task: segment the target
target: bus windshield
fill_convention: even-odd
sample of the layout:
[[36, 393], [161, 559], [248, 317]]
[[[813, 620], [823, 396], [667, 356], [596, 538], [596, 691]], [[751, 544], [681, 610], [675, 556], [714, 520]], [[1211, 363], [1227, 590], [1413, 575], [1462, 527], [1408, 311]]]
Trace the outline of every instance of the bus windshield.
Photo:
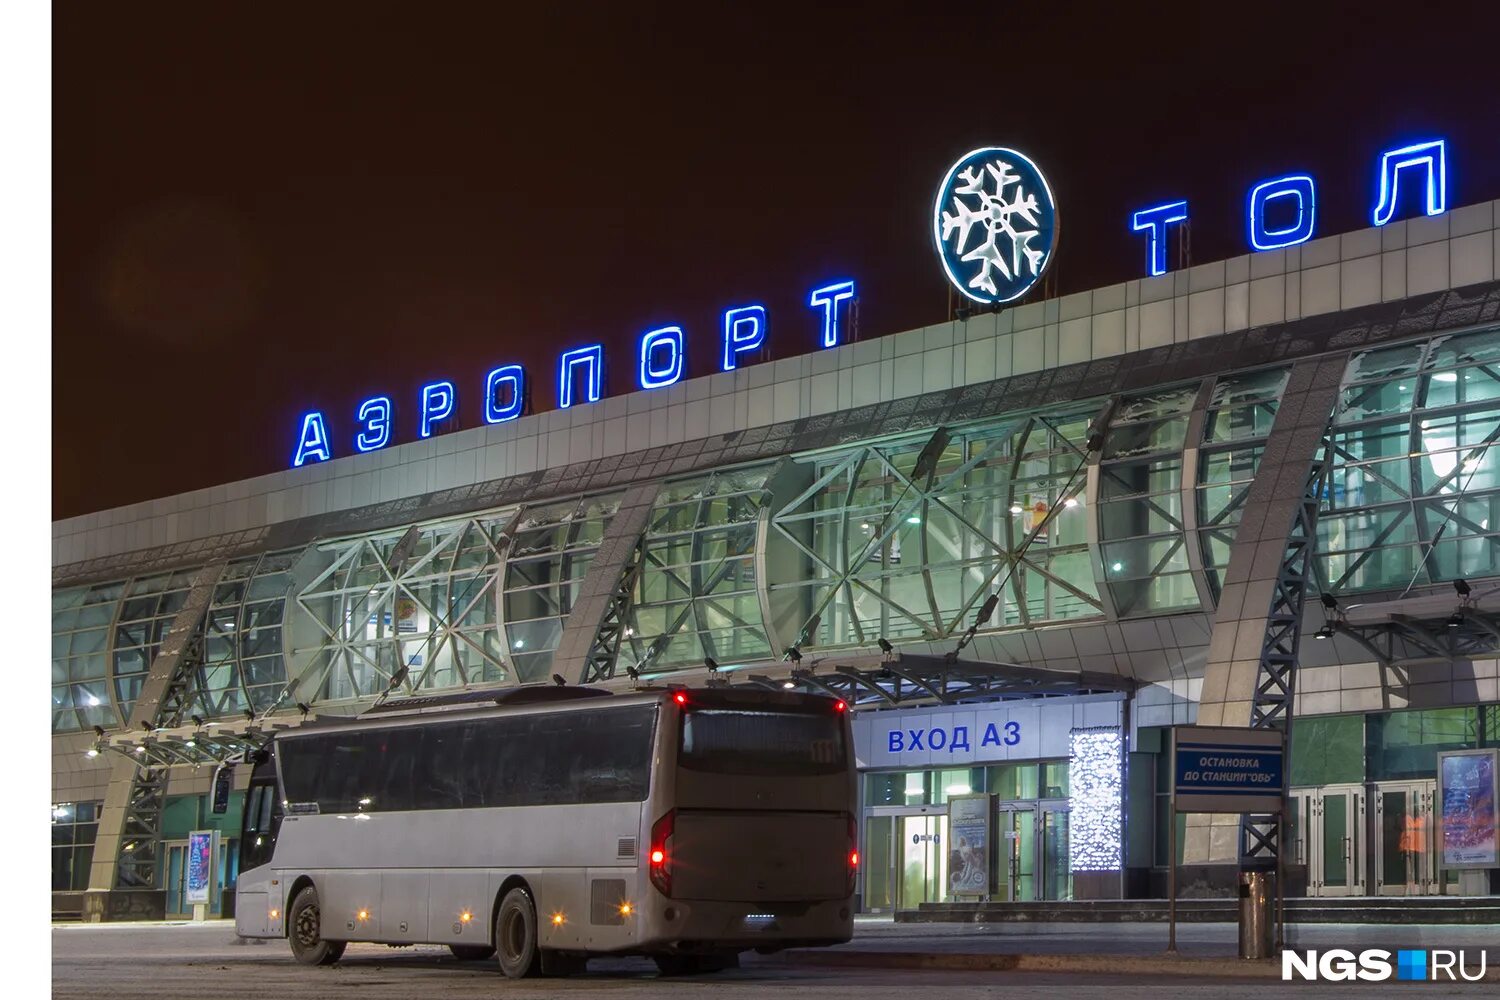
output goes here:
[[721, 708], [695, 708], [683, 713], [680, 765], [688, 769], [725, 774], [765, 776], [833, 775], [847, 769], [847, 753], [842, 716], [831, 710], [812, 713]]

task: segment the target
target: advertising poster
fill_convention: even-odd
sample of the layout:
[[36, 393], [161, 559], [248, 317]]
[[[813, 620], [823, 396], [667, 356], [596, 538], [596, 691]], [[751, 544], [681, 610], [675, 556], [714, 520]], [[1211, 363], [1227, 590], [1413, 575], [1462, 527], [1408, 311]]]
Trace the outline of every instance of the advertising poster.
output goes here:
[[1497, 811], [1496, 792], [1496, 750], [1465, 751], [1439, 754], [1439, 779], [1441, 802], [1441, 865], [1445, 868], [1476, 868], [1500, 866], [1500, 815]]
[[990, 824], [990, 796], [985, 794], [950, 797], [949, 802], [949, 898], [965, 896], [983, 896], [989, 892]]
[[210, 903], [210, 887], [213, 869], [213, 831], [197, 831], [189, 834], [186, 897], [188, 903]]

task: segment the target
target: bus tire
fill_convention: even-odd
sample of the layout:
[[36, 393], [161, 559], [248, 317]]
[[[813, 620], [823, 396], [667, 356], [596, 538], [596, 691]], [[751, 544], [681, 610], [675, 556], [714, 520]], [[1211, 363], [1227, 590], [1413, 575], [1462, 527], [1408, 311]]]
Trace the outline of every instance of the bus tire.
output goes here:
[[495, 954], [495, 948], [489, 945], [468, 945], [450, 944], [449, 948], [455, 958], [460, 961], [479, 961], [486, 960]]
[[537, 920], [535, 906], [527, 889], [517, 886], [506, 894], [497, 911], [494, 937], [501, 971], [509, 978], [516, 979], [534, 976], [539, 971], [540, 951], [537, 940]]
[[317, 892], [314, 886], [308, 885], [297, 894], [291, 907], [288, 934], [293, 954], [298, 962], [309, 965], [329, 965], [338, 961], [344, 953], [346, 942], [326, 940], [321, 934], [321, 916]]

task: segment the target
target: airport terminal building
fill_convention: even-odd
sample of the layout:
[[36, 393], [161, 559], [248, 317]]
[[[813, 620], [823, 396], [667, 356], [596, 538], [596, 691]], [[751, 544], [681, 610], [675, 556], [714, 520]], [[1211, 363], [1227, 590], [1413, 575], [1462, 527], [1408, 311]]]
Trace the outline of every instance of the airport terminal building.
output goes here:
[[[648, 388], [602, 398], [602, 356], [563, 357], [557, 409], [521, 414], [521, 373], [497, 368], [484, 385], [487, 423], [444, 432], [444, 390], [423, 389], [421, 439], [390, 444], [390, 403], [364, 411], [353, 448], [348, 416], [311, 414], [286, 434], [300, 464], [274, 474], [53, 523], [52, 741], [54, 913], [109, 919], [188, 915], [189, 834], [218, 831], [210, 913], [229, 909], [247, 803], [238, 791], [221, 814], [210, 803], [215, 768], [278, 728], [360, 711], [381, 696], [521, 685], [729, 682], [830, 693], [851, 703], [861, 782], [861, 907], [884, 911], [967, 895], [1019, 901], [1162, 896], [1170, 837], [1168, 727], [1194, 722], [1243, 727], [1291, 687], [1289, 874], [1292, 892], [1314, 896], [1497, 894], [1495, 868], [1446, 866], [1436, 844], [1439, 753], [1500, 746], [1500, 201], [1430, 211], [1062, 297], [981, 303], [949, 321], [873, 340], [841, 342], [837, 319], [857, 294], [852, 282], [817, 290], [805, 322], [822, 321], [825, 347], [796, 358], [749, 364], [768, 327], [764, 311], [725, 316], [723, 372], [681, 379], [681, 330], [642, 343], [641, 357], [610, 369]], [[1184, 891], [1221, 892], [1233, 884], [1237, 830], [1179, 821]], [[989, 823], [992, 863], [984, 884], [960, 885], [950, 828], [960, 801]], [[1306, 604], [1287, 598], [1305, 570]]]

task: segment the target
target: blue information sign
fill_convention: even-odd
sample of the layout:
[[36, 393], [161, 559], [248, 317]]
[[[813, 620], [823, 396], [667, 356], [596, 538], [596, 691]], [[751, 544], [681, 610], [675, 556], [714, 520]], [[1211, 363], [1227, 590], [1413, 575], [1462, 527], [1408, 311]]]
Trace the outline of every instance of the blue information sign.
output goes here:
[[1285, 751], [1282, 733], [1277, 730], [1257, 730], [1194, 726], [1177, 728], [1174, 734], [1173, 789], [1177, 810], [1187, 812], [1280, 812], [1285, 778]]

